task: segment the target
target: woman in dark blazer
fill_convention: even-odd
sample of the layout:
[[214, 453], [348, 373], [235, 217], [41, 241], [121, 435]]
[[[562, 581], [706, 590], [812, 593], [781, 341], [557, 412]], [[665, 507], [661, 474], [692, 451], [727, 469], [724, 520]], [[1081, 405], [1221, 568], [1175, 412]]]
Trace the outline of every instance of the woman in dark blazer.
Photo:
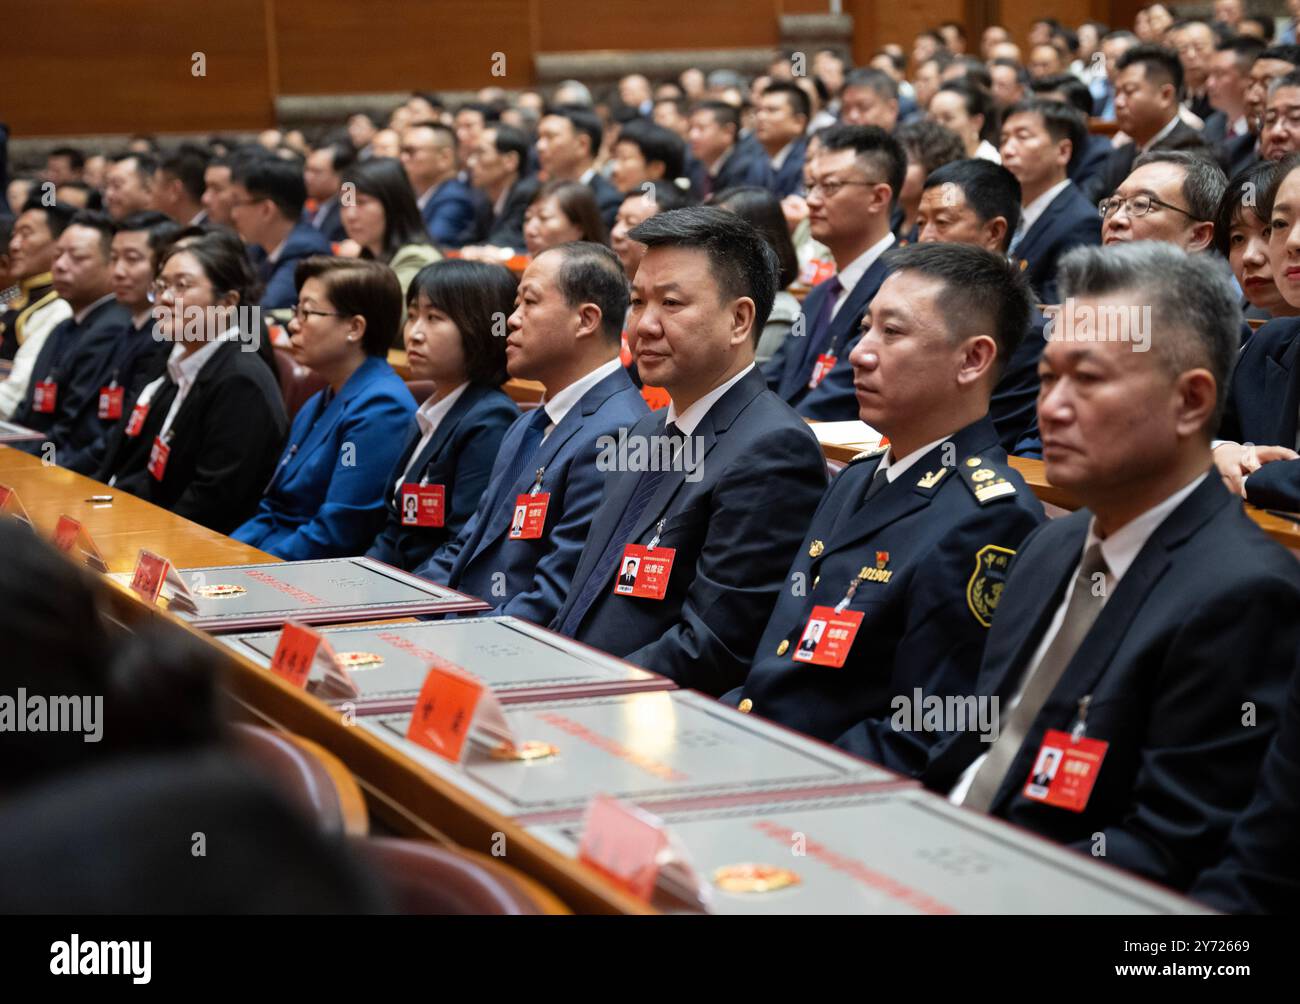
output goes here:
[[255, 516], [234, 531], [233, 538], [289, 561], [358, 555], [384, 523], [384, 479], [398, 457], [416, 403], [386, 359], [387, 349], [402, 321], [401, 287], [391, 269], [377, 262], [316, 256], [299, 261], [294, 274], [299, 304], [289, 325], [293, 358], [325, 379], [327, 386], [311, 397], [294, 417], [287, 446], [265, 490]]
[[518, 280], [503, 266], [462, 260], [446, 260], [423, 268], [408, 288], [405, 339], [412, 378], [432, 381], [435, 390], [420, 408], [406, 436], [405, 447], [387, 479], [387, 523], [366, 554], [410, 571], [419, 566], [441, 545], [458, 534], [474, 512], [486, 487], [502, 438], [519, 413], [510, 398], [499, 389], [506, 379], [504, 323], [513, 309]]
[[271, 371], [249, 342], [255, 314], [246, 307], [257, 302], [258, 284], [241, 242], [231, 231], [217, 230], [174, 246], [164, 254], [155, 291], [156, 334], [174, 344], [163, 374], [146, 385], [114, 428], [97, 478], [218, 532], [227, 533], [252, 514], [282, 446], [288, 422], [279, 387]]

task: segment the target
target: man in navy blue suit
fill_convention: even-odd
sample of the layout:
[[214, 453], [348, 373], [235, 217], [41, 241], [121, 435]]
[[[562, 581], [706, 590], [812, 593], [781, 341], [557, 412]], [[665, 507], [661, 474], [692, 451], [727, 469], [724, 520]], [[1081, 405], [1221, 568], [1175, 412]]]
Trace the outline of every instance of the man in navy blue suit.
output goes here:
[[563, 105], [548, 110], [538, 125], [536, 144], [538, 161], [548, 180], [563, 180], [580, 182], [592, 189], [606, 226], [612, 228], [623, 196], [619, 190], [596, 169], [594, 159], [601, 146], [602, 130], [599, 118], [588, 107]]
[[802, 190], [804, 164], [807, 141], [806, 133], [811, 116], [811, 102], [802, 89], [790, 81], [778, 81], [769, 85], [762, 93], [756, 113], [754, 134], [768, 158], [772, 174], [769, 186], [779, 199]]
[[455, 248], [461, 246], [473, 237], [476, 218], [476, 207], [471, 189], [458, 178], [457, 145], [455, 131], [440, 122], [425, 121], [412, 124], [402, 134], [400, 159], [417, 200], [430, 239], [436, 244]]
[[691, 155], [687, 169], [696, 195], [702, 200], [729, 188], [747, 186], [770, 187], [771, 169], [761, 151], [755, 152], [753, 146], [739, 145], [738, 140], [741, 123], [738, 108], [725, 102], [711, 100], [697, 103], [691, 111], [687, 136]]
[[838, 273], [813, 288], [804, 301], [802, 315], [763, 370], [769, 387], [806, 418], [821, 420], [851, 420], [857, 417], [852, 370], [848, 357], [859, 336], [861, 318], [887, 272], [879, 257], [894, 243], [890, 219], [906, 174], [906, 156], [897, 142], [881, 129], [872, 126], [833, 126], [819, 133], [820, 152], [811, 165], [807, 202], [812, 237], [828, 247], [836, 263]]
[[[808, 518], [825, 485], [825, 460], [807, 424], [767, 388], [754, 363], [754, 350], [775, 296], [777, 266], [770, 245], [748, 222], [719, 208], [699, 207], [662, 212], [633, 229], [628, 236], [648, 248], [635, 276], [626, 338], [645, 382], [668, 390], [669, 407], [642, 418], [609, 453], [609, 479], [566, 599], [551, 624], [553, 629], [701, 691], [718, 695], [740, 683]], [[634, 586], [618, 588], [618, 573], [630, 557], [640, 560]]]
[[516, 309], [508, 319], [507, 368], [511, 377], [536, 380], [546, 387], [542, 404], [519, 418], [505, 434], [488, 486], [475, 513], [459, 534], [416, 570], [416, 574], [492, 602], [495, 614], [517, 616], [545, 626], [564, 602], [604, 485], [605, 473], [597, 462], [603, 437], [614, 436], [649, 412], [619, 358], [622, 323], [628, 307], [627, 283], [620, 263], [611, 250], [589, 242], [575, 242], [546, 251], [532, 261], [520, 282]]
[[1070, 164], [1077, 152], [1081, 152], [1087, 136], [1086, 122], [1077, 110], [1061, 102], [1039, 99], [1022, 102], [1008, 109], [1002, 124], [1001, 163], [1017, 177], [1022, 189], [1021, 222], [1012, 237], [1009, 253], [1024, 271], [1039, 303], [1057, 303], [1056, 269], [1059, 256], [1076, 246], [1101, 244], [1101, 224], [1096, 207], [1087, 200], [1067, 175]]
[[[989, 744], [970, 731], [955, 731], [935, 745], [922, 779], [957, 803], [995, 816], [1180, 890], [1221, 858], [1232, 822], [1246, 806], [1281, 711], [1300, 636], [1300, 565], [1245, 515], [1212, 466], [1209, 443], [1222, 411], [1240, 332], [1239, 295], [1224, 262], [1151, 241], [1111, 249], [1077, 248], [1060, 263], [1061, 291], [1074, 308], [1058, 318], [1040, 364], [1039, 417], [1047, 479], [1077, 496], [1086, 508], [1041, 526], [1025, 541], [1012, 565], [985, 648], [978, 689], [1000, 700], [999, 736]], [[1030, 783], [1041, 750], [1061, 749], [1062, 761], [1048, 790]]]
[[266, 254], [257, 267], [265, 287], [260, 306], [269, 310], [295, 307], [297, 300], [294, 272], [299, 260], [318, 254], [330, 255], [332, 251], [328, 240], [319, 232], [301, 220], [306, 194], [301, 167], [275, 156], [258, 154], [238, 158], [232, 163], [231, 214], [233, 225], [246, 244], [260, 247]]
[[339, 242], [345, 239], [346, 233], [341, 222], [341, 197], [342, 173], [354, 164], [355, 157], [349, 146], [337, 143], [329, 143], [314, 150], [307, 156], [303, 170], [305, 187], [309, 198], [315, 202], [315, 209], [304, 212], [303, 220], [322, 234], [329, 242]]

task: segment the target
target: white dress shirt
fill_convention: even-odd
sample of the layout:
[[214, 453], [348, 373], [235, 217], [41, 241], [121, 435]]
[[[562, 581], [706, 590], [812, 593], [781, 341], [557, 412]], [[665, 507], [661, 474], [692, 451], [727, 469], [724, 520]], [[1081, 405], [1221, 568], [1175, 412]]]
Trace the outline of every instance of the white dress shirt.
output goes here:
[[545, 409], [551, 423], [544, 429], [543, 441], [548, 437], [565, 416], [591, 388], [623, 367], [621, 360], [617, 357], [600, 366], [555, 394], [552, 398], [544, 399], [539, 406]]
[[[1154, 532], [1211, 474], [1207, 473], [1199, 476], [1164, 500], [1129, 522], [1105, 539], [1097, 535], [1095, 517], [1091, 520], [1079, 563], [1089, 547], [1098, 542], [1107, 568], [1104, 592], [1099, 598], [1103, 607]], [[1079, 570], [1078, 564], [1067, 585], [1062, 599], [1026, 669], [1036, 668], [1061, 628]], [[977, 758], [963, 773], [949, 795], [950, 802], [960, 805], [985, 757], [986, 753]], [[1030, 677], [1029, 672], [1024, 672], [1015, 689], [998, 713], [1006, 721], [1020, 700]]]
[[400, 491], [402, 484], [406, 482], [413, 466], [457, 400], [462, 396], [468, 385], [468, 381], [462, 383], [440, 400], [434, 401], [432, 396], [420, 405], [415, 414], [415, 420], [422, 434], [410, 456], [407, 466], [398, 478], [393, 489], [395, 493]]
[[729, 390], [756, 367], [751, 363], [734, 376], [702, 397], [678, 415], [676, 403], [670, 400], [665, 424], [674, 423], [682, 436], [690, 436], [712, 407]]
[[930, 451], [951, 437], [945, 436], [927, 444], [912, 452], [899, 460], [891, 461], [893, 453], [892, 448], [886, 451], [875, 474], [883, 471], [890, 484], [900, 477]]
[[996, 164], [1001, 164], [1001, 158], [999, 150], [986, 140], [981, 140], [975, 154], [975, 159], [981, 159], [989, 161]]
[[1022, 236], [1027, 233], [1057, 196], [1067, 188], [1070, 182], [1068, 177], [1045, 192], [1028, 205], [1022, 208], [1021, 221], [1017, 231]]
[[837, 273], [843, 289], [833, 305], [830, 317], [834, 318], [848, 298], [855, 286], [865, 273], [885, 251], [893, 245], [895, 238], [892, 233], [888, 233], [885, 237], [869, 248]]

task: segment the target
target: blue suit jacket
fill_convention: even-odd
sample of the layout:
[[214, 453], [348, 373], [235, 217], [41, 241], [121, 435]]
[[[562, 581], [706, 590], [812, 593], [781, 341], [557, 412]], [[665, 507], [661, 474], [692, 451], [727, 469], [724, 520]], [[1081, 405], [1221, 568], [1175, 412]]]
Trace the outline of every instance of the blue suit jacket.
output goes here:
[[[991, 814], [1089, 854], [1098, 833], [1105, 836], [1105, 860], [1180, 890], [1222, 857], [1231, 824], [1248, 803], [1281, 707], [1300, 638], [1300, 563], [1254, 524], [1211, 468], [1209, 475], [1153, 532], [1113, 592], [1025, 736], [992, 803]], [[1069, 586], [1083, 550], [1091, 514], [1084, 509], [1041, 526], [1025, 541], [1012, 565], [987, 642], [975, 693], [999, 695], [1004, 713]], [[1047, 729], [1071, 731], [1083, 697], [1089, 696], [1085, 735], [1109, 744], [1085, 809], [1078, 813], [1026, 797], [1022, 792]], [[950, 733], [935, 748], [923, 780], [935, 790], [949, 791], [962, 770], [988, 749], [974, 732]], [[1246, 704], [1254, 706], [1255, 724], [1242, 727]]]
[[402, 446], [416, 403], [402, 381], [383, 358], [369, 357], [334, 396], [328, 388], [313, 395], [294, 417], [287, 446], [254, 516], [232, 533], [231, 537], [290, 561], [361, 554], [383, 524], [387, 477]]
[[[633, 525], [625, 542], [646, 544], [657, 531], [662, 547], [676, 550], [665, 598], [660, 601], [615, 595], [613, 581], [603, 585], [572, 636], [705, 693], [720, 694], [741, 682], [807, 520], [825, 486], [825, 459], [807, 424], [765, 387], [761, 374], [755, 369], [730, 388], [710, 409], [693, 432], [695, 472], [673, 471], [665, 476]], [[604, 498], [591, 524], [587, 545], [573, 577], [573, 586], [550, 627], [557, 631], [617, 528], [642, 476], [638, 470], [610, 473]], [[667, 409], [645, 417], [628, 436], [662, 436]]]
[[275, 263], [263, 258], [259, 266], [259, 273], [266, 286], [260, 305], [267, 310], [295, 307], [298, 295], [294, 282], [294, 271], [299, 260], [315, 255], [333, 255], [329, 240], [309, 224], [299, 222], [289, 234]]
[[476, 209], [471, 189], [457, 178], [453, 177], [441, 183], [423, 207], [422, 216], [431, 239], [437, 244], [454, 248], [462, 246], [472, 235], [476, 225]]
[[[471, 383], [454, 403], [412, 466], [411, 456], [422, 435], [418, 424], [413, 422], [404, 447], [385, 484], [387, 493], [385, 526], [369, 548], [366, 555], [411, 571], [430, 557], [436, 549], [460, 533], [473, 514], [488, 485], [491, 470], [506, 431], [520, 413], [512, 400], [498, 389]], [[411, 466], [405, 480], [444, 487], [444, 525], [440, 527], [403, 526], [397, 480]]]
[[[341, 221], [341, 203], [339, 195], [335, 195], [317, 208], [316, 212], [311, 212], [304, 208], [302, 222], [314, 228], [325, 237], [327, 241], [334, 242], [343, 241], [346, 237], [346, 232]], [[313, 221], [322, 208], [326, 210], [319, 226], [313, 225]]]
[[1110, 152], [1114, 149], [1109, 136], [1097, 135], [1089, 135], [1087, 140], [1080, 153], [1074, 160], [1068, 171], [1069, 179], [1082, 189], [1089, 180], [1100, 172], [1109, 157]]
[[[921, 772], [929, 744], [940, 736], [891, 728], [891, 704], [895, 695], [912, 695], [914, 688], [942, 696], [971, 694], [1009, 558], [1032, 529], [1044, 519], [1044, 509], [1006, 459], [987, 415], [953, 434], [868, 502], [863, 501], [884, 450], [847, 465], [822, 497], [788, 573], [744, 684], [723, 699], [734, 707], [742, 697], [751, 700], [753, 712], [907, 774]], [[820, 667], [793, 659], [814, 606], [837, 606], [861, 568], [876, 566], [883, 550], [890, 580], [861, 582], [846, 609], [862, 613], [863, 620], [843, 668]], [[969, 474], [988, 469], [1015, 487], [1015, 492], [980, 502]], [[974, 572], [989, 570], [977, 581]]]
[[[623, 367], [584, 393], [540, 445], [535, 458], [511, 485], [504, 484], [531, 415], [522, 415], [506, 433], [492, 471], [491, 479], [473, 516], [458, 535], [415, 571], [419, 575], [494, 603], [493, 614], [518, 616], [543, 626], [548, 624], [565, 599], [603, 489], [605, 474], [597, 467], [598, 438], [632, 425], [649, 411]], [[542, 538], [531, 540], [511, 540], [507, 537], [514, 505], [508, 506], [504, 518], [493, 520], [501, 498], [512, 500], [532, 488], [537, 468], [546, 468], [540, 490], [551, 494]]]
[[757, 152], [747, 146], [735, 145], [715, 177], [709, 177], [704, 164], [693, 157], [688, 158], [686, 170], [691, 182], [694, 193], [700, 198], [720, 193], [728, 188], [748, 186], [771, 188], [773, 179], [770, 164], [760, 147]]
[[[1295, 447], [1300, 406], [1300, 318], [1278, 318], [1260, 327], [1242, 349], [1229, 385], [1228, 402], [1219, 438], [1264, 445]], [[1300, 461], [1276, 461], [1264, 465], [1246, 479], [1247, 500], [1261, 507], [1294, 511], [1300, 510]]]
[[[863, 316], [887, 274], [881, 255], [862, 275], [833, 319], [821, 346], [812, 345], [812, 330], [829, 290], [825, 281], [814, 287], [804, 300], [801, 318], [766, 365], [763, 372], [769, 387], [806, 418], [824, 421], [851, 420], [858, 418], [858, 408], [853, 388], [853, 372], [848, 356], [860, 337], [860, 327]], [[833, 349], [837, 362], [814, 390], [809, 391], [807, 386], [819, 353]], [[802, 337], [795, 337], [795, 331], [802, 331]]]
[[1080, 245], [1101, 245], [1101, 221], [1096, 206], [1090, 203], [1074, 183], [1070, 182], [1047, 207], [1020, 241], [1011, 256], [1018, 261], [1037, 297], [1038, 303], [1053, 304], [1058, 302], [1056, 277], [1058, 259], [1067, 251]]
[[773, 172], [768, 186], [779, 199], [802, 190], [803, 182], [803, 172], [808, 138], [802, 137], [795, 141], [780, 169]]

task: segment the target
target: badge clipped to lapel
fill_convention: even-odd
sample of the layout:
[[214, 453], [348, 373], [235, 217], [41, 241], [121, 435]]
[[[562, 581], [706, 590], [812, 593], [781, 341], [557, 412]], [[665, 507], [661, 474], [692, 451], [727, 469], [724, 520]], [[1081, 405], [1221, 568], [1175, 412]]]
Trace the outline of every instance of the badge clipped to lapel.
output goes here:
[[401, 490], [401, 524], [405, 526], [428, 527], [443, 527], [445, 519], [445, 486], [440, 484], [430, 485], [422, 483], [403, 483]]
[[1087, 709], [1091, 699], [1089, 695], [1080, 699], [1078, 719], [1069, 733], [1054, 729], [1047, 731], [1032, 765], [1029, 777], [1023, 791], [1024, 797], [1081, 814], [1086, 807], [1108, 748], [1107, 742], [1084, 736]]
[[822, 605], [814, 606], [792, 655], [793, 661], [834, 668], [843, 668], [864, 618], [864, 611], [851, 611], [846, 608], [862, 584], [866, 582], [888, 583], [893, 571], [887, 568], [890, 558], [889, 551], [876, 550], [876, 567], [864, 566], [849, 584], [843, 598], [833, 607]]
[[116, 421], [121, 418], [123, 412], [124, 396], [124, 388], [118, 385], [115, 380], [109, 385], [101, 388], [98, 396], [97, 417], [103, 421]]
[[534, 482], [529, 492], [517, 495], [508, 537], [512, 540], [523, 540], [540, 539], [543, 535], [550, 494], [540, 490], [545, 471], [544, 467], [537, 470]]
[[614, 591], [618, 595], [657, 600], [663, 600], [666, 594], [676, 549], [657, 547], [666, 521], [660, 519], [653, 536], [647, 545], [626, 544], [620, 563]]

